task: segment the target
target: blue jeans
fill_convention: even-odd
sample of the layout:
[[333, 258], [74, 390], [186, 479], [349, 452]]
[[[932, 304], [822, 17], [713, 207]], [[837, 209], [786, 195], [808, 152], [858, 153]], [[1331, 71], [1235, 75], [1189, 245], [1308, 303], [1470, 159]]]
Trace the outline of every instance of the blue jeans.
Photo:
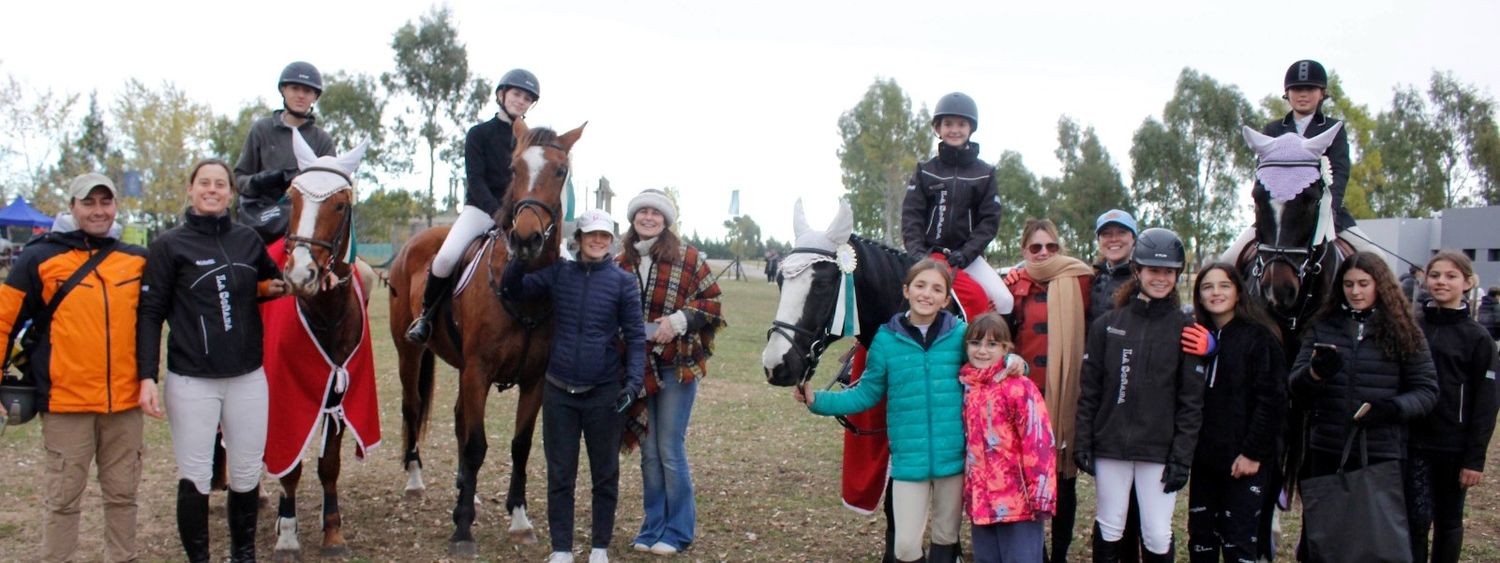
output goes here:
[[661, 390], [647, 398], [648, 433], [641, 444], [641, 466], [643, 478], [643, 521], [640, 533], [633, 542], [649, 546], [662, 541], [680, 550], [693, 542], [696, 518], [694, 492], [685, 443], [686, 432], [697, 390], [697, 380], [682, 384], [678, 379], [675, 368], [668, 366], [658, 368], [662, 383]]
[[1011, 523], [972, 526], [972, 538], [973, 562], [978, 563], [1039, 563], [1043, 561], [1043, 547], [1045, 536], [1044, 521], [1024, 521]]

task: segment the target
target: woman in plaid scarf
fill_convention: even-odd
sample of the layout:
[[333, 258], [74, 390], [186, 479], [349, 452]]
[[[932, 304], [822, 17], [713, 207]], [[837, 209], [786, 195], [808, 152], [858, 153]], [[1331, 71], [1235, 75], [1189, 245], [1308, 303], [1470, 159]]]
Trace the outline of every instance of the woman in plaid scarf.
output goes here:
[[631, 226], [625, 235], [619, 260], [623, 268], [635, 276], [641, 288], [642, 304], [647, 325], [646, 399], [631, 410], [631, 420], [644, 420], [646, 431], [642, 436], [634, 423], [626, 436], [627, 448], [633, 439], [640, 444], [643, 481], [644, 518], [640, 532], [633, 543], [634, 550], [665, 555], [676, 554], [693, 542], [696, 516], [691, 474], [687, 459], [685, 438], [699, 379], [706, 375], [714, 334], [726, 324], [721, 314], [720, 291], [705, 258], [693, 247], [683, 244], [670, 227], [676, 222], [677, 209], [671, 198], [661, 190], [647, 189], [630, 201], [627, 213]]

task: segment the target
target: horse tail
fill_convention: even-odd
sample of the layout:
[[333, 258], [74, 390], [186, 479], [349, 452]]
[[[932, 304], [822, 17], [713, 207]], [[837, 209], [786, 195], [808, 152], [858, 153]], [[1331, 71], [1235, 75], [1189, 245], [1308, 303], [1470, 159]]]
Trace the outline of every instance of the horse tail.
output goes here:
[[435, 354], [429, 349], [424, 347], [420, 356], [417, 382], [419, 399], [419, 422], [417, 435], [421, 436], [425, 434], [430, 419], [435, 383], [434, 373], [435, 369]]

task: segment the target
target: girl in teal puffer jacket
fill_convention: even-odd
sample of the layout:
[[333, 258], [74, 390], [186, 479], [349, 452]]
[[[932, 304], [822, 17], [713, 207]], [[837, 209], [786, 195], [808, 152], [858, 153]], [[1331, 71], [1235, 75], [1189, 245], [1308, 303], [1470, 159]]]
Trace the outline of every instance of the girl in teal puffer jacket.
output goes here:
[[864, 411], [887, 397], [887, 424], [891, 453], [892, 497], [895, 533], [895, 557], [902, 561], [922, 560], [922, 542], [929, 502], [932, 506], [932, 561], [947, 561], [956, 555], [961, 520], [965, 447], [962, 417], [963, 390], [957, 376], [964, 359], [965, 323], [945, 311], [953, 278], [944, 264], [925, 258], [909, 269], [902, 290], [910, 310], [897, 315], [881, 327], [870, 348], [866, 368], [857, 385], [844, 391], [809, 394], [803, 386], [794, 393], [816, 415], [846, 415]]

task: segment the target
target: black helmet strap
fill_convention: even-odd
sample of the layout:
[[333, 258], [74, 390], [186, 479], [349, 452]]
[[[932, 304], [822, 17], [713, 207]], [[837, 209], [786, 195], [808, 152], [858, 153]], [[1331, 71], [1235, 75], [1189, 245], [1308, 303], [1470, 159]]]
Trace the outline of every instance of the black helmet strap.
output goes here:
[[311, 106], [307, 112], [299, 112], [293, 109], [287, 104], [284, 95], [283, 98], [283, 108], [285, 112], [300, 119], [307, 120], [313, 119], [314, 113]]

